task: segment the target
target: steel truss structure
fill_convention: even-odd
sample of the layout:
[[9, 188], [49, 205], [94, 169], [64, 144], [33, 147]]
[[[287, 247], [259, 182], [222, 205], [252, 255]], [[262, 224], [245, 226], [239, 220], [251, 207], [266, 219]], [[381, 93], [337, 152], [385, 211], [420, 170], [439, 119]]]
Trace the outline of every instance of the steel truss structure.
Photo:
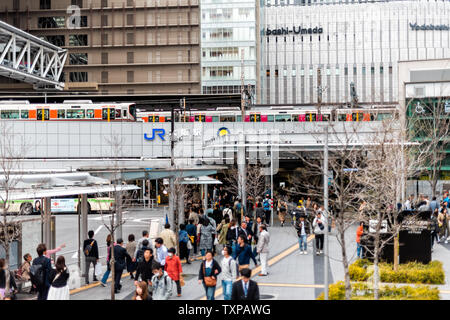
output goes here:
[[51, 89], [64, 90], [64, 82], [59, 81], [68, 54], [67, 50], [58, 47], [21, 30], [0, 20], [0, 75], [33, 84], [34, 89]]

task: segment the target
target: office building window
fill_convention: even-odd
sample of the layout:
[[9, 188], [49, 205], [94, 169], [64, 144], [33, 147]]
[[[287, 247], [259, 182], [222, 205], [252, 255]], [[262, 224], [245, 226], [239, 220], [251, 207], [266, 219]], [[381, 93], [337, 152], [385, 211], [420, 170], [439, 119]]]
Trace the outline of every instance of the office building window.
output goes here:
[[356, 75], [357, 73], [357, 68], [355, 67], [353, 67], [353, 75]]
[[134, 89], [128, 89], [127, 92], [127, 94], [134, 94]]
[[71, 5], [74, 5], [79, 7], [81, 8], [83, 7], [82, 3], [83, 5], [83, 0], [71, 0]]
[[88, 73], [86, 72], [70, 72], [69, 77], [70, 82], [88, 82]]
[[134, 4], [134, 0], [127, 0], [127, 6], [133, 6]]
[[65, 36], [63, 35], [47, 35], [49, 36], [45, 36], [39, 37], [43, 40], [53, 44], [53, 45], [58, 46], [65, 46]]
[[40, 9], [43, 10], [47, 9], [51, 9], [51, 0], [40, 0]]
[[373, 67], [371, 67], [371, 75], [374, 75], [375, 71], [375, 68]]
[[102, 15], [101, 18], [101, 26], [107, 26], [108, 24], [108, 16], [106, 15]]
[[69, 35], [69, 46], [87, 46], [88, 44], [88, 37], [86, 34], [82, 34], [80, 35]]
[[384, 72], [382, 65], [380, 68], [380, 74], [383, 74], [383, 70]]
[[366, 73], [366, 67], [362, 67], [362, 75], [365, 75]]
[[127, 63], [134, 63], [134, 52], [127, 52]]
[[266, 72], [266, 76], [269, 77], [270, 77], [270, 69], [267, 69]]
[[134, 71], [127, 71], [127, 82], [134, 82]]
[[348, 67], [345, 67], [344, 70], [344, 75], [348, 75]]
[[38, 28], [64, 28], [65, 26], [65, 19], [63, 16], [60, 16], [56, 17], [39, 17], [38, 20]]
[[276, 69], [275, 72], [275, 77], [278, 77], [279, 73], [278, 75], [278, 69]]
[[101, 74], [101, 82], [104, 83], [108, 83], [108, 71], [102, 71]]
[[106, 52], [102, 52], [101, 55], [101, 64], [108, 64], [108, 53]]
[[69, 57], [69, 64], [72, 65], [87, 65], [88, 63], [88, 54], [86, 53], [71, 53]]
[[134, 33], [127, 33], [127, 44], [134, 44]]
[[392, 66], [389, 66], [389, 74], [392, 74]]
[[339, 67], [336, 67], [335, 71], [335, 75], [339, 75], [340, 73]]
[[14, 0], [13, 3], [13, 10], [19, 10], [20, 8], [20, 0]]
[[101, 0], [101, 7], [108, 7], [108, 0]]
[[104, 45], [108, 45], [108, 34], [104, 33], [102, 33], [101, 36], [101, 44]]
[[127, 14], [127, 25], [133, 25], [134, 23], [134, 14]]

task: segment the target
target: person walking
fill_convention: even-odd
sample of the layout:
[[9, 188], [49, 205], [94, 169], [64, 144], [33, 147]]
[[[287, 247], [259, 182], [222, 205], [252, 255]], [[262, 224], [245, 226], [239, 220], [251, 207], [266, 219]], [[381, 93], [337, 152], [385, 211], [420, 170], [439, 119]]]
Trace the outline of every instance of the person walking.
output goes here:
[[132, 259], [127, 252], [127, 251], [123, 246], [123, 239], [119, 238], [116, 245], [114, 245], [114, 258], [115, 262], [114, 266], [115, 268], [115, 272], [114, 287], [115, 293], [120, 293], [122, 286], [120, 283], [120, 281], [123, 271], [126, 267], [127, 263], [126, 262], [127, 259], [130, 260]]
[[47, 298], [48, 292], [50, 285], [49, 279], [49, 275], [51, 271], [51, 260], [45, 256], [46, 248], [45, 244], [42, 243], [37, 246], [36, 252], [37, 250], [38, 257], [34, 259], [32, 264], [31, 271], [31, 279], [33, 284], [35, 285], [38, 292], [37, 300], [46, 300]]
[[167, 273], [172, 280], [176, 283], [177, 291], [177, 296], [180, 297], [181, 295], [181, 286], [180, 281], [182, 277], [181, 275], [182, 273], [182, 266], [180, 260], [180, 258], [175, 254], [177, 250], [173, 247], [169, 249], [168, 250], [168, 256], [165, 261], [165, 265], [164, 268]]
[[204, 257], [207, 250], [212, 250], [213, 244], [214, 239], [215, 229], [211, 224], [208, 218], [206, 217], [205, 217], [201, 219], [200, 235], [199, 233], [200, 239], [199, 248], [202, 256]]
[[189, 247], [190, 241], [188, 233], [187, 233], [185, 224], [180, 224], [179, 239], [180, 256], [179, 254], [180, 259], [185, 259], [187, 264], [192, 264], [189, 260], [189, 254], [190, 250]]
[[161, 264], [157, 263], [153, 266], [153, 276], [151, 281], [152, 285], [151, 287], [152, 293], [152, 300], [168, 300], [172, 294], [172, 290], [173, 284], [171, 279], [167, 273], [162, 269], [164, 268]]
[[431, 217], [431, 247], [433, 248], [435, 240], [437, 241], [435, 242], [439, 242], [439, 238], [438, 233], [439, 235], [438, 218], [438, 209], [436, 208]]
[[209, 250], [205, 253], [205, 257], [201, 264], [199, 272], [198, 281], [199, 284], [203, 284], [205, 291], [207, 300], [215, 300], [214, 296], [217, 283], [217, 276], [221, 273], [222, 269], [217, 261], [213, 259], [213, 252]]
[[218, 234], [218, 243], [224, 247], [227, 245], [227, 235], [229, 228], [230, 224], [230, 220], [228, 216], [227, 216], [220, 222], [221, 223], [217, 226], [216, 231]]
[[[20, 269], [20, 280], [24, 281], [22, 282], [27, 282], [31, 280], [30, 268], [31, 268], [32, 257], [31, 254], [27, 253], [23, 256], [24, 261], [21, 266]], [[34, 286], [32, 284], [30, 291], [31, 294], [34, 290]]]
[[151, 280], [153, 276], [153, 269], [155, 265], [157, 263], [154, 258], [153, 255], [153, 251], [151, 248], [147, 248], [144, 253], [142, 261], [138, 263], [138, 264], [135, 277], [135, 284], [136, 286], [139, 281], [143, 281], [151, 285]]
[[222, 254], [224, 257], [221, 262], [222, 276], [222, 286], [223, 290], [224, 300], [231, 300], [232, 284], [237, 279], [238, 275], [238, 266], [236, 261], [232, 257], [232, 248], [229, 246], [225, 246], [222, 251]]
[[70, 275], [67, 268], [65, 264], [65, 260], [64, 256], [58, 256], [57, 260], [55, 265], [56, 269], [52, 269], [50, 273], [49, 280], [51, 284], [48, 294], [47, 300], [70, 300], [70, 297], [68, 281]]
[[[128, 237], [128, 242], [126, 245], [126, 250], [127, 252], [130, 257], [134, 257], [134, 254], [136, 250], [137, 245], [134, 234], [130, 234]], [[137, 263], [135, 259], [130, 259], [132, 260], [127, 260], [127, 270], [130, 274], [130, 279], [134, 279], [133, 271], [134, 273], [137, 267]]]
[[111, 272], [110, 261], [110, 250], [112, 243], [111, 244], [112, 240], [111, 234], [108, 234], [106, 240], [107, 252], [106, 263], [107, 269], [103, 275], [102, 279], [100, 282], [100, 284], [104, 287], [106, 287], [106, 283], [109, 276]]
[[152, 300], [150, 295], [148, 291], [148, 287], [147, 282], [143, 281], [140, 281], [135, 283], [136, 288], [135, 293], [132, 299], [133, 300], [137, 300], [148, 301]]
[[300, 254], [307, 254], [307, 238], [308, 236], [311, 232], [311, 227], [310, 223], [306, 218], [306, 217], [303, 213], [295, 223], [295, 229], [297, 230], [297, 234], [299, 239], [299, 246]]
[[[3, 259], [0, 259], [0, 300], [1, 300], [5, 299], [6, 295], [6, 289], [7, 269], [8, 269], [6, 263], [5, 259], [1, 258]], [[9, 291], [13, 298], [14, 300], [15, 294], [18, 290], [17, 285], [15, 281], [14, 276], [12, 271], [9, 271]], [[11, 300], [11, 295], [9, 297]]]
[[[141, 250], [143, 246], [143, 242], [146, 240], [147, 240], [148, 246], [153, 249], [152, 246], [151, 241], [150, 243], [149, 233], [147, 230], [143, 230], [145, 231], [142, 231], [142, 238], [139, 239], [137, 244], [135, 252], [133, 256], [137, 261], [138, 257], [138, 253], [140, 249]], [[139, 262], [138, 260], [137, 262]]]
[[446, 242], [446, 240], [445, 233], [447, 224], [446, 221], [446, 209], [444, 206], [440, 211], [438, 217], [439, 236], [438, 244], [441, 240], [441, 239], [445, 239]]
[[287, 211], [287, 205], [285, 200], [280, 199], [278, 203], [278, 215], [280, 222], [281, 227], [285, 226], [284, 225]]
[[169, 228], [171, 227], [169, 223], [165, 224], [165, 229], [160, 233], [159, 237], [163, 239], [163, 241], [164, 245], [168, 248], [176, 247], [177, 245], [176, 235], [174, 231]]
[[242, 280], [237, 281], [233, 283], [232, 290], [231, 300], [260, 300], [259, 288], [256, 282], [250, 279], [251, 275], [251, 269], [246, 268], [241, 271]]
[[358, 260], [360, 257], [362, 260], [363, 256], [363, 252], [361, 244], [361, 236], [362, 236], [364, 232], [363, 231], [363, 222], [361, 221], [356, 231], [356, 235], [357, 251], [357, 256]]
[[156, 240], [155, 238], [156, 255], [156, 259], [159, 264], [161, 264], [161, 265], [163, 268], [165, 264], [165, 260], [168, 254], [168, 250], [166, 246], [165, 247], [164, 242], [162, 238], [157, 238]]
[[257, 205], [255, 212], [255, 216], [258, 217], [260, 217], [264, 222], [265, 216], [265, 212], [261, 202], [258, 202]]
[[256, 266], [257, 262], [255, 258], [251, 249], [251, 246], [246, 243], [245, 240], [244, 236], [242, 234], [238, 236], [238, 243], [237, 250], [235, 254], [236, 258], [236, 262], [237, 260], [239, 265], [239, 270], [241, 270], [245, 268], [248, 268], [250, 263], [251, 258]]
[[259, 255], [261, 264], [261, 271], [259, 275], [260, 276], [267, 276], [268, 273], [267, 270], [268, 265], [267, 262], [269, 252], [269, 248], [270, 236], [267, 230], [267, 226], [265, 224], [261, 224], [259, 227], [260, 234], [259, 236], [256, 250]]
[[94, 236], [94, 232], [95, 231], [91, 230], [88, 232], [88, 239], [84, 240], [83, 246], [83, 250], [85, 257], [85, 282], [87, 286], [89, 283], [89, 272], [90, 266], [92, 263], [94, 268], [93, 275], [93, 282], [98, 281], [95, 274], [95, 266], [98, 261], [99, 261], [99, 257], [97, 241], [93, 238]]
[[322, 253], [324, 238], [324, 225], [323, 225], [321, 212], [319, 211], [313, 221], [313, 228], [315, 236], [316, 244], [316, 255], [320, 255]]
[[265, 220], [264, 220], [267, 225], [269, 225], [271, 220], [271, 211], [272, 201], [270, 198], [269, 194], [266, 194], [266, 196], [263, 202], [263, 207], [265, 215]]
[[238, 247], [237, 239], [239, 235], [239, 228], [236, 222], [234, 219], [230, 221], [230, 225], [228, 229], [226, 238], [227, 242], [227, 245], [232, 247], [233, 253], [233, 258], [236, 258], [235, 252], [237, 251], [237, 245]]

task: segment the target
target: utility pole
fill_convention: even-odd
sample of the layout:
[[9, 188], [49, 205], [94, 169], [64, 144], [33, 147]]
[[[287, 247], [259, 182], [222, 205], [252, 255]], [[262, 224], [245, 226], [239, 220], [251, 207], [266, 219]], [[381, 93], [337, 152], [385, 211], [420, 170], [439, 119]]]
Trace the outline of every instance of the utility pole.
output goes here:
[[324, 299], [328, 301], [328, 284], [329, 280], [328, 278], [329, 270], [328, 261], [329, 263], [328, 255], [329, 251], [328, 240], [328, 214], [329, 216], [328, 207], [328, 127], [329, 123], [327, 122], [324, 128], [325, 141], [324, 146], [324, 160], [323, 164], [324, 194], [324, 227], [325, 232], [324, 239]]

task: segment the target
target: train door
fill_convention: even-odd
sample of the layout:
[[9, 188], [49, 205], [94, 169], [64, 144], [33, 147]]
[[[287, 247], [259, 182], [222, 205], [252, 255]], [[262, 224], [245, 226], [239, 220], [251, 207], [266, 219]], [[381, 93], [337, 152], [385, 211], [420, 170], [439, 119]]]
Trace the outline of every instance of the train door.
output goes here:
[[37, 108], [37, 115], [36, 120], [42, 121], [46, 121], [49, 120], [49, 109], [39, 108]]

